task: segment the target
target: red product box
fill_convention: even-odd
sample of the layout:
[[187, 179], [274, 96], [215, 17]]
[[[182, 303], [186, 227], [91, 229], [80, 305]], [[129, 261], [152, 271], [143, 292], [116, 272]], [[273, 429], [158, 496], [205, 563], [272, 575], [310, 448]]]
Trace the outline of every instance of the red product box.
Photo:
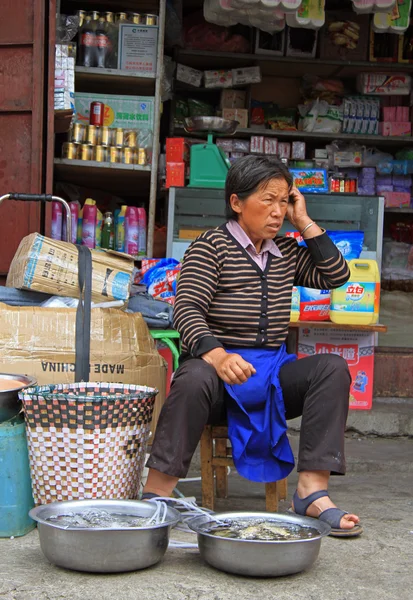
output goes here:
[[251, 137], [250, 150], [251, 154], [264, 154], [264, 136], [253, 136]]
[[298, 344], [298, 359], [319, 354], [337, 354], [346, 360], [352, 377], [352, 382], [350, 390], [349, 405], [351, 409], [368, 410], [372, 409], [373, 393], [374, 363], [374, 334], [362, 331], [347, 331], [331, 328], [307, 328], [299, 329]]
[[189, 144], [185, 138], [166, 138], [166, 163], [174, 163], [189, 162]]
[[168, 189], [171, 187], [184, 187], [185, 185], [186, 164], [183, 162], [167, 162], [166, 167], [166, 188]]
[[264, 153], [267, 155], [277, 155], [278, 151], [278, 140], [275, 138], [265, 138], [264, 141]]
[[409, 107], [403, 106], [397, 106], [396, 109], [396, 116], [395, 121], [402, 123], [408, 122], [409, 120]]
[[411, 197], [409, 193], [405, 192], [383, 192], [382, 194], [385, 199], [385, 207], [395, 207], [400, 208], [405, 207], [410, 208]]
[[379, 130], [381, 135], [386, 136], [411, 136], [411, 122], [380, 122], [380, 126]]

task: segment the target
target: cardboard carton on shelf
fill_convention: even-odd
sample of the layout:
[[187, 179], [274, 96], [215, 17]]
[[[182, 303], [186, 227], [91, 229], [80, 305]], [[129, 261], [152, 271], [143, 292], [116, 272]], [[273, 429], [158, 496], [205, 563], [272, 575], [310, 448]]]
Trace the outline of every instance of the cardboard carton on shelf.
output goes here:
[[225, 108], [222, 112], [222, 118], [234, 121], [238, 121], [240, 128], [248, 128], [248, 109], [235, 109]]
[[[11, 263], [6, 283], [7, 287], [36, 291], [58, 296], [79, 298], [78, 265], [78, 250], [76, 246], [67, 242], [57, 241], [43, 236], [34, 232], [22, 240]], [[99, 251], [91, 250], [92, 258], [92, 301], [98, 303], [120, 300], [126, 302], [129, 298], [134, 262], [132, 257], [112, 251]]]
[[[0, 372], [9, 372], [19, 374], [29, 374], [35, 377], [40, 385], [59, 383], [73, 383], [75, 375], [75, 343], [76, 309], [33, 307], [13, 307], [0, 303]], [[159, 393], [156, 399], [152, 427], [155, 426], [165, 398], [166, 374], [165, 362], [158, 352], [141, 313], [130, 314], [117, 309], [101, 309], [95, 308], [91, 313], [90, 381], [118, 382], [127, 384], [144, 385], [158, 389]]]
[[384, 136], [411, 136], [412, 126], [410, 122], [381, 122], [379, 125], [379, 133]]
[[406, 192], [383, 192], [382, 194], [385, 199], [385, 207], [402, 208], [410, 208], [411, 198], [410, 193]]
[[166, 165], [166, 188], [168, 189], [171, 187], [184, 187], [187, 168], [187, 163], [183, 162], [168, 162]]
[[246, 102], [246, 92], [242, 90], [225, 89], [221, 91], [220, 105], [221, 109], [244, 109]]

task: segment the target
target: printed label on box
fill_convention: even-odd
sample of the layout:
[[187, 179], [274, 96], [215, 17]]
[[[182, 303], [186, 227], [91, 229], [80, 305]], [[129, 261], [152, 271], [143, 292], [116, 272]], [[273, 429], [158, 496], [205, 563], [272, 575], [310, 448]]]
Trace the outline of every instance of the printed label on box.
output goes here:
[[137, 72], [156, 73], [156, 60], [157, 50], [158, 30], [158, 26], [139, 26], [126, 24], [120, 26], [119, 34], [118, 63], [118, 68], [124, 70], [128, 70]]
[[350, 391], [349, 405], [351, 409], [369, 410], [372, 406], [373, 394], [374, 360], [374, 333], [367, 333], [363, 331], [347, 331], [331, 328], [307, 328], [299, 329], [298, 344], [298, 359], [321, 354], [335, 354], [345, 359], [348, 365], [352, 379]]

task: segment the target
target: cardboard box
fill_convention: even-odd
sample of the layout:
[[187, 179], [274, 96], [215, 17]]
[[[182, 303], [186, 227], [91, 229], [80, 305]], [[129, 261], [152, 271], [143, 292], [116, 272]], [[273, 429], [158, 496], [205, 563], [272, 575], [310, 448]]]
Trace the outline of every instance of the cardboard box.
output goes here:
[[233, 85], [248, 85], [253, 84], [260, 83], [262, 79], [261, 75], [261, 71], [259, 66], [255, 66], [253, 67], [248, 67], [236, 69], [232, 69], [232, 77]]
[[203, 72], [181, 64], [177, 65], [176, 77], [177, 81], [191, 85], [195, 87], [200, 87], [202, 82]]
[[221, 109], [241, 109], [245, 108], [246, 98], [246, 92], [241, 90], [237, 90], [225, 89], [221, 93], [220, 105]]
[[231, 109], [227, 108], [222, 110], [222, 115], [224, 119], [238, 121], [240, 128], [248, 128], [248, 109]]
[[168, 189], [171, 187], [184, 187], [185, 185], [186, 167], [186, 163], [182, 162], [172, 162], [166, 164], [166, 188]]
[[[79, 298], [78, 271], [78, 250], [75, 245], [65, 242], [53, 240], [35, 233], [27, 236], [22, 240], [11, 263], [6, 283], [7, 287], [36, 291], [59, 296]], [[119, 300], [128, 301], [134, 264], [133, 258], [110, 251], [99, 251], [91, 250], [92, 258], [92, 302], [107, 302], [113, 300]]]
[[233, 76], [232, 71], [228, 70], [209, 70], [204, 72], [204, 82], [205, 88], [228, 88], [232, 87], [233, 83]]
[[189, 144], [185, 138], [166, 138], [166, 163], [174, 163], [189, 162]]
[[[0, 372], [10, 372], [18, 374], [29, 374], [37, 378], [38, 384], [67, 383], [74, 383], [75, 357], [75, 331], [76, 309], [31, 307], [13, 307], [0, 303]], [[144, 319], [140, 313], [130, 314], [117, 309], [91, 309], [91, 320], [90, 381], [120, 382], [157, 388], [159, 393], [156, 399], [153, 423], [154, 428], [165, 398], [166, 368], [164, 361], [157, 351]]]
[[379, 123], [379, 131], [381, 135], [386, 136], [411, 136], [412, 126], [410, 122], [385, 122], [387, 121]]
[[156, 74], [157, 58], [158, 26], [152, 26], [129, 24], [121, 24], [119, 27], [118, 50], [118, 69], [151, 74]]
[[362, 331], [345, 331], [338, 329], [308, 327], [299, 330], [298, 343], [298, 359], [319, 354], [336, 354], [343, 357], [347, 362], [352, 378], [352, 383], [350, 391], [349, 405], [351, 409], [357, 409], [368, 410], [372, 408], [373, 392], [374, 364], [374, 348], [375, 334]]
[[410, 207], [411, 199], [411, 195], [407, 192], [383, 192], [382, 194], [385, 199], [385, 207], [408, 208]]
[[104, 118], [104, 126], [115, 127], [119, 127], [127, 129], [145, 129], [153, 131], [154, 117], [154, 97], [142, 96], [132, 96], [86, 93], [81, 93], [75, 92], [75, 99], [76, 121], [86, 124], [89, 124], [90, 108], [90, 104], [95, 101], [100, 101], [105, 105]]
[[320, 58], [324, 59], [358, 61], [363, 61], [367, 60], [369, 47], [369, 40], [370, 16], [367, 14], [357, 14], [351, 11], [346, 11], [336, 10], [336, 11], [326, 11], [326, 23], [320, 32]]

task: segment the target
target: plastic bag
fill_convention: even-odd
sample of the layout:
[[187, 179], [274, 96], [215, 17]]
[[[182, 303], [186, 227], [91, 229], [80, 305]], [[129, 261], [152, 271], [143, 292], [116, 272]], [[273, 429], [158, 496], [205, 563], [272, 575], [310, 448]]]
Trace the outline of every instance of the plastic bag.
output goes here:
[[79, 28], [79, 16], [75, 15], [69, 15], [69, 16], [61, 14], [57, 17], [56, 26], [56, 43], [67, 43], [73, 40], [77, 33]]
[[385, 153], [375, 148], [368, 148], [364, 147], [363, 152], [363, 166], [368, 167], [376, 167], [380, 163], [384, 163], [393, 160], [393, 156], [389, 153]]
[[343, 110], [341, 106], [331, 105], [324, 101], [318, 99], [309, 105], [300, 105], [299, 110], [301, 117], [299, 124], [299, 130], [307, 132], [339, 133], [342, 129], [343, 115]]

